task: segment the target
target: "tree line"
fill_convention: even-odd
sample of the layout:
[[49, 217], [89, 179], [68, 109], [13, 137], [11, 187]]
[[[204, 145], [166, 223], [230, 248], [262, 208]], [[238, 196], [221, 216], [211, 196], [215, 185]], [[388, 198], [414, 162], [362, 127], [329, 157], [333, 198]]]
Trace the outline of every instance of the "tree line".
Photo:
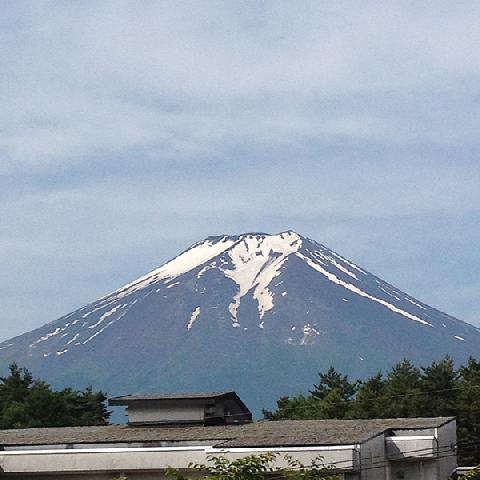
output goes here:
[[452, 359], [447, 357], [440, 361], [436, 361], [425, 367], [417, 367], [407, 360], [400, 362], [384, 375], [380, 372], [365, 380], [350, 381], [347, 376], [338, 372], [332, 367], [326, 372], [320, 372], [318, 384], [314, 384], [308, 395], [299, 395], [291, 398], [287, 396], [277, 400], [277, 409], [273, 411], [264, 410], [264, 417], [268, 420], [297, 419], [356, 419], [451, 416], [457, 416], [457, 436], [459, 460], [462, 464], [480, 464], [480, 362], [471, 357], [466, 364], [456, 368]]
[[[457, 431], [459, 464], [480, 465], [480, 362], [471, 357], [465, 365], [456, 368], [452, 359], [447, 357], [424, 367], [417, 367], [406, 359], [384, 374], [380, 372], [367, 379], [351, 381], [348, 377], [331, 367], [328, 371], [319, 373], [319, 378], [307, 395], [280, 398], [274, 411], [263, 411], [266, 420], [298, 419], [354, 419], [453, 416], [457, 417]], [[34, 380], [31, 372], [12, 363], [7, 377], [0, 377], [0, 429], [17, 428], [107, 425], [110, 414], [105, 405], [106, 397], [103, 392], [95, 392], [90, 388], [80, 391], [69, 388], [58, 391], [42, 380]]]
[[94, 392], [90, 387], [81, 392], [68, 388], [58, 391], [53, 390], [49, 384], [41, 380], [34, 380], [30, 371], [14, 363], [9, 366], [9, 375], [5, 377], [0, 377], [0, 429], [19, 428], [46, 427], [73, 426], [106, 425], [110, 414], [107, 410], [105, 404], [106, 397], [103, 392]]

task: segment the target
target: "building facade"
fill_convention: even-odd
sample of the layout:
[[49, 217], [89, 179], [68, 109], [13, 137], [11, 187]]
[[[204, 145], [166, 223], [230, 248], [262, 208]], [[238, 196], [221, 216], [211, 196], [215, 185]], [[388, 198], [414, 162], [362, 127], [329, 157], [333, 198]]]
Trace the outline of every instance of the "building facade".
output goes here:
[[[29, 429], [0, 431], [0, 478], [30, 480], [44, 478], [76, 480], [104, 480], [126, 475], [131, 480], [150, 480], [164, 478], [167, 467], [179, 468], [183, 473], [195, 475], [195, 471], [189, 471], [189, 463], [206, 463], [209, 456], [225, 456], [231, 459], [267, 452], [277, 453], [277, 467], [285, 466], [284, 454], [308, 464], [320, 456], [324, 464], [334, 468], [344, 480], [447, 480], [456, 465], [456, 433], [455, 419], [447, 417], [436, 418], [349, 420], [263, 421], [253, 423], [245, 405], [229, 392], [217, 394], [207, 394], [193, 399], [192, 395], [169, 397], [123, 397], [113, 400], [112, 404], [127, 403], [131, 422], [126, 425]], [[185, 410], [187, 415], [182, 418], [181, 412]]]

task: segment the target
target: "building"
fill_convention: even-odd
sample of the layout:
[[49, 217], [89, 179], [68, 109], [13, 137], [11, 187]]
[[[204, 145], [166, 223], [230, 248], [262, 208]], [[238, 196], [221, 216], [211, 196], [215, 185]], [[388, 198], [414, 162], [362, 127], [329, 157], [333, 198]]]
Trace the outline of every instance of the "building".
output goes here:
[[188, 473], [189, 463], [206, 463], [208, 455], [222, 455], [232, 459], [265, 452], [279, 453], [278, 466], [282, 465], [282, 455], [287, 454], [307, 464], [321, 455], [325, 464], [335, 467], [345, 480], [447, 480], [456, 465], [456, 438], [454, 418], [431, 418], [364, 420], [326, 420], [251, 422], [251, 414], [234, 392], [160, 396], [136, 396], [118, 397], [110, 401], [114, 405], [128, 405], [129, 424], [93, 427], [48, 428], [0, 431], [0, 478], [25, 480], [45, 478], [76, 480], [104, 480], [127, 474], [129, 480], [150, 480], [162, 478], [166, 468], [170, 466]]
[[231, 424], [247, 423], [252, 421], [252, 414], [235, 392], [216, 392], [214, 393], [206, 393], [158, 395], [135, 395], [116, 397], [109, 400], [109, 406], [127, 406], [128, 425], [163, 425], [198, 424], [204, 425]]

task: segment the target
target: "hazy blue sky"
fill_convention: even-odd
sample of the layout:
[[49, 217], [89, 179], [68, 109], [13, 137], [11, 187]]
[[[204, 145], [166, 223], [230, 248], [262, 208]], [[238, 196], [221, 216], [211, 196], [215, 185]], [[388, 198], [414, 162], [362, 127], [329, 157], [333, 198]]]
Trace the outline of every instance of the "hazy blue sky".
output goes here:
[[198, 240], [213, 234], [293, 229], [328, 246], [424, 302], [480, 326], [480, 218], [480, 2], [421, 1], [377, 2], [205, 1], [200, 2], [122, 1], [5, 1], [0, 18], [0, 340], [29, 330], [91, 301], [154, 268]]

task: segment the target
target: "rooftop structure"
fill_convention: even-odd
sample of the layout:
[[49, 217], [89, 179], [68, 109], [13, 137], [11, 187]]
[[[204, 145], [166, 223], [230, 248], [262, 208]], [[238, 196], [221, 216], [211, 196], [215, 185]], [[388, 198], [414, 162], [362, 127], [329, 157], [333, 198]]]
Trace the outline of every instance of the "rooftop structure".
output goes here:
[[247, 423], [252, 421], [252, 414], [235, 392], [211, 392], [205, 393], [138, 395], [132, 395], [116, 397], [109, 400], [109, 406], [127, 406], [128, 425], [162, 425], [197, 424], [204, 425], [235, 424]]

